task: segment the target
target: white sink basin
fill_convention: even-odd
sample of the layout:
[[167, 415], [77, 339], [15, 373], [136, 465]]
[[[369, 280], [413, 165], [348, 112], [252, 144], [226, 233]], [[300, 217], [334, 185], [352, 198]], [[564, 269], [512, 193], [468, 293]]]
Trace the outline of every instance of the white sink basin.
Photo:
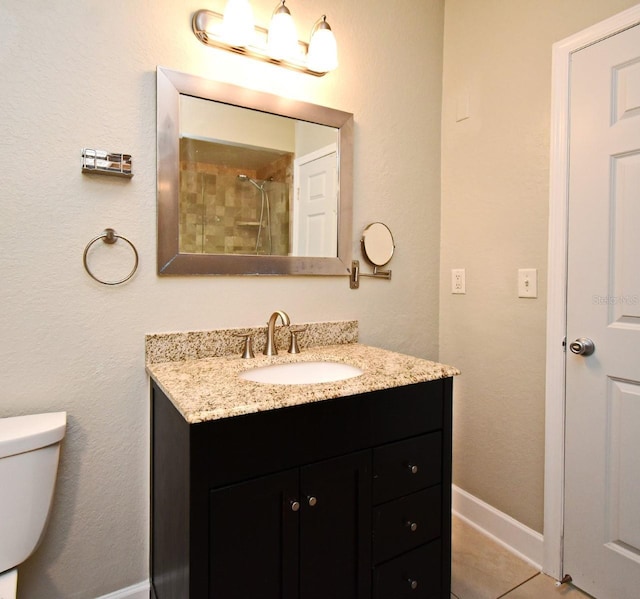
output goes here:
[[289, 385], [302, 384], [313, 384], [339, 381], [359, 376], [364, 373], [362, 369], [348, 364], [333, 362], [314, 361], [316, 362], [298, 362], [257, 367], [240, 373], [239, 378], [260, 383]]

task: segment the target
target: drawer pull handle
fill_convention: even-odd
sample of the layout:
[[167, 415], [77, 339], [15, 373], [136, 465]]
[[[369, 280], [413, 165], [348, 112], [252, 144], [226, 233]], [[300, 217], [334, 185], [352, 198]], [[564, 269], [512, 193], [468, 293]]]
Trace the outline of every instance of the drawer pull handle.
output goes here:
[[417, 474], [419, 469], [417, 465], [415, 464], [408, 464], [408, 469], [410, 470], [411, 474]]
[[300, 503], [297, 501], [291, 501], [290, 503], [290, 507], [293, 512], [295, 512], [299, 511], [300, 507]]
[[411, 590], [416, 590], [418, 587], [418, 581], [414, 579], [408, 579], [408, 582]]
[[416, 522], [408, 521], [405, 525], [409, 528], [410, 532], [414, 532], [417, 531], [418, 527], [418, 525]]
[[317, 502], [317, 498], [314, 496], [308, 496], [308, 504], [311, 508], [312, 507], [316, 506]]

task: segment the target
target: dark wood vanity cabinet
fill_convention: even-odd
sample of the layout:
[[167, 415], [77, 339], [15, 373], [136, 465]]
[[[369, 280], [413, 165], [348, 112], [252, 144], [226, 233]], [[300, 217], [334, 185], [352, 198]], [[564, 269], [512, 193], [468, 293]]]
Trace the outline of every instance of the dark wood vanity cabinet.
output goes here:
[[450, 599], [451, 378], [191, 425], [153, 383], [152, 387], [152, 418], [151, 561], [152, 597], [165, 599]]

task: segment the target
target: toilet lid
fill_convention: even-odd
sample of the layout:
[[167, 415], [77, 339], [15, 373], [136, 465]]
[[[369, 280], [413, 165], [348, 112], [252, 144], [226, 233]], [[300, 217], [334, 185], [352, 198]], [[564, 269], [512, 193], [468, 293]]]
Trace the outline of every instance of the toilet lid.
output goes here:
[[35, 450], [58, 442], [64, 437], [66, 426], [66, 412], [48, 413], [4, 418], [0, 418], [0, 458]]

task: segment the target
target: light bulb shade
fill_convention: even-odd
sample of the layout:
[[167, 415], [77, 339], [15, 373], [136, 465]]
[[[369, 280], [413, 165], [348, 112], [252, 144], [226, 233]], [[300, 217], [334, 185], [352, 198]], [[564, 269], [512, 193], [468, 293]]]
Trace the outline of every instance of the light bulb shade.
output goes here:
[[314, 71], [322, 73], [334, 70], [338, 67], [337, 44], [334, 34], [326, 21], [326, 17], [323, 17], [313, 28], [308, 50], [307, 59], [307, 67]]
[[267, 49], [268, 55], [277, 60], [288, 59], [296, 60], [300, 58], [300, 53], [297, 33], [293, 19], [283, 0], [281, 4], [275, 9], [268, 31]]
[[222, 37], [229, 45], [243, 47], [250, 45], [254, 42], [255, 31], [254, 26], [254, 18], [252, 9], [248, 0], [228, 0], [224, 13], [222, 27]]

